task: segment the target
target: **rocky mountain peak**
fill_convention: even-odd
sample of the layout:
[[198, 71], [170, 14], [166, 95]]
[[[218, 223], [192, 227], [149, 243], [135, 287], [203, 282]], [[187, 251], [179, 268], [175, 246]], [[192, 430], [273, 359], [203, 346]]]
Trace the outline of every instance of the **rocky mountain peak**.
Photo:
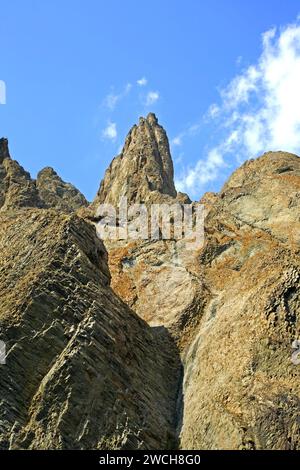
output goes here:
[[56, 171], [51, 167], [47, 166], [49, 167], [44, 167], [43, 169], [39, 171], [38, 176], [39, 177], [45, 176], [52, 177], [58, 177], [58, 175]]
[[70, 183], [64, 182], [52, 167], [46, 167], [40, 171], [37, 176], [36, 185], [40, 196], [46, 207], [55, 207], [66, 212], [71, 212], [75, 211], [81, 207], [85, 207], [89, 204], [81, 192], [74, 186]]
[[150, 112], [147, 116], [146, 121], [151, 125], [155, 124], [154, 125], [158, 124], [158, 120], [155, 114], [155, 113]]
[[129, 203], [140, 202], [156, 202], [170, 198], [176, 198], [177, 194], [174, 183], [174, 171], [167, 134], [162, 126], [158, 123], [158, 119], [154, 113], [150, 113], [145, 117], [140, 117], [138, 125], [134, 125], [127, 136], [121, 154], [114, 158], [106, 172], [95, 200], [100, 203], [109, 203], [117, 205], [121, 196], [127, 196]]
[[10, 158], [8, 146], [8, 140], [5, 138], [1, 138], [0, 141], [0, 164], [2, 164], [3, 160], [6, 158]]
[[52, 167], [47, 167], [40, 171], [36, 180], [31, 178], [31, 175], [16, 161], [10, 158], [8, 143], [7, 138], [0, 138], [0, 211], [10, 210], [20, 208], [56, 208], [64, 212], [70, 213], [88, 205], [87, 201], [80, 191], [71, 184], [63, 181]]
[[[300, 157], [284, 152], [269, 152], [254, 160], [249, 160], [233, 173], [219, 193], [206, 193], [201, 200], [207, 210], [204, 225], [204, 243], [194, 251], [182, 239], [112, 240], [101, 242], [92, 223], [97, 221], [74, 186], [64, 182], [50, 166], [40, 172], [36, 180], [9, 156], [7, 139], [0, 139], [0, 339], [6, 346], [5, 365], [0, 359], [0, 449], [95, 449], [99, 450], [210, 449], [300, 450], [299, 408], [300, 402], [300, 370], [297, 346], [300, 336], [300, 219]], [[124, 148], [108, 169], [98, 195], [99, 201], [116, 202], [124, 194], [132, 201], [166, 202], [183, 201], [174, 189], [172, 164], [167, 137], [154, 114], [150, 114], [133, 127], [126, 140]]]

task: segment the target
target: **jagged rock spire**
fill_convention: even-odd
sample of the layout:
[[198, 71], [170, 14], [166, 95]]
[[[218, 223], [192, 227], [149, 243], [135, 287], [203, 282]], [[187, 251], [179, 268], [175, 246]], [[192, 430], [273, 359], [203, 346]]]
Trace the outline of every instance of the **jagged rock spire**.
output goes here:
[[73, 212], [80, 208], [88, 205], [88, 203], [83, 195], [72, 185], [63, 181], [52, 168], [48, 167], [40, 171], [36, 180], [32, 179], [29, 173], [16, 161], [10, 158], [7, 138], [0, 138], [0, 211], [29, 207], [42, 208], [57, 208], [64, 212]]
[[109, 203], [117, 205], [121, 196], [127, 196], [128, 202], [132, 203], [137, 202], [157, 202], [161, 199], [175, 198], [177, 194], [174, 183], [174, 173], [168, 138], [166, 133], [162, 126], [158, 124], [158, 120], [154, 113], [149, 113], [146, 118], [140, 117], [138, 125], [134, 125], [127, 136], [122, 152], [112, 162], [106, 172], [95, 200], [99, 203]]
[[8, 140], [5, 138], [1, 138], [0, 141], [0, 164], [2, 163], [5, 158], [10, 158], [8, 146]]
[[56, 207], [56, 208], [66, 212], [71, 212], [88, 205], [87, 201], [81, 192], [74, 186], [70, 183], [64, 182], [52, 167], [46, 167], [40, 171], [37, 176], [36, 184], [40, 197], [43, 201], [46, 207]]

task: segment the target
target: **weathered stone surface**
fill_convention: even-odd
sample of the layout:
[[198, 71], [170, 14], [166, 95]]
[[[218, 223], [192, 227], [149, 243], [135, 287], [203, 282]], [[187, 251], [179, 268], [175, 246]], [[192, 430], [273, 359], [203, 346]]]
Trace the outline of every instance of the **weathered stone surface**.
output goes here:
[[300, 368], [291, 362], [292, 341], [300, 336], [300, 310], [299, 219], [300, 159], [294, 155], [277, 152], [267, 154], [256, 160], [247, 162], [237, 170], [225, 185], [219, 196], [215, 196], [206, 220], [206, 243], [199, 258], [205, 284], [210, 294], [203, 310], [200, 325], [184, 344], [188, 344], [183, 353], [185, 369], [183, 388], [184, 400], [184, 416], [181, 433], [181, 446], [191, 448], [213, 448], [300, 449], [299, 409], [300, 401]]
[[[129, 204], [136, 203], [147, 203], [170, 202], [177, 196], [177, 192], [175, 188], [173, 176], [174, 176], [173, 164], [170, 152], [169, 143], [165, 130], [159, 125], [156, 116], [150, 112], [146, 118], [140, 118], [138, 125], [134, 125], [130, 131], [127, 137], [121, 154], [114, 158], [106, 172], [94, 203], [96, 205], [100, 203], [108, 203], [117, 206], [121, 197], [126, 196]], [[181, 201], [190, 202], [187, 196], [179, 192], [179, 197]]]
[[185, 241], [167, 240], [150, 241], [106, 242], [106, 246], [109, 253], [109, 266], [112, 277], [112, 287], [122, 299], [152, 326], [162, 325], [179, 331], [182, 336], [183, 319], [189, 322], [194, 318], [195, 309], [201, 306], [201, 299], [204, 287], [201, 279], [199, 266], [196, 260], [195, 252], [186, 249]]
[[5, 210], [26, 207], [49, 208], [56, 208], [65, 212], [73, 212], [88, 205], [88, 203], [83, 195], [72, 185], [63, 181], [52, 168], [48, 167], [40, 171], [37, 177], [37, 180], [33, 180], [30, 175], [18, 162], [11, 159], [8, 147], [8, 140], [3, 137], [0, 141], [0, 210]]
[[69, 216], [53, 210], [29, 210], [4, 212], [0, 215], [1, 264], [0, 269], [0, 333], [7, 346], [7, 364], [1, 366], [0, 385], [0, 448], [28, 448], [32, 449], [87, 448], [167, 448], [175, 445], [175, 411], [180, 363], [175, 347], [165, 329], [152, 329], [132, 312], [109, 288], [110, 275], [107, 267], [105, 249], [92, 226], [75, 216]]
[[[196, 282], [198, 266], [191, 270], [191, 253], [185, 249], [185, 244], [169, 240], [161, 241], [131, 241], [105, 242], [109, 252], [109, 266], [112, 273], [112, 287], [139, 315], [152, 325], [159, 325], [170, 326], [176, 322], [183, 311], [188, 310], [198, 297], [200, 282]], [[174, 174], [168, 139], [165, 131], [159, 124], [155, 115], [151, 113], [145, 118], [141, 118], [138, 125], [133, 126], [127, 137], [121, 154], [114, 159], [106, 172], [95, 200], [91, 207], [95, 215], [99, 203], [108, 203], [118, 207], [121, 195], [127, 197], [128, 206], [135, 203], [145, 203], [148, 208], [152, 204], [187, 204], [191, 202], [186, 194], [176, 192], [174, 181]]]
[[31, 178], [29, 173], [24, 170], [18, 163], [10, 158], [7, 139], [2, 138], [0, 141], [0, 210], [4, 210], [23, 207], [42, 207], [43, 204], [38, 194], [35, 183]]
[[76, 188], [72, 184], [64, 182], [51, 167], [46, 167], [39, 172], [37, 176], [36, 184], [40, 197], [44, 202], [45, 206], [49, 208], [56, 208], [65, 212], [72, 212], [82, 207], [86, 207], [88, 203], [82, 193]]
[[3, 160], [6, 158], [10, 158], [10, 156], [8, 146], [8, 140], [5, 138], [1, 138], [0, 141], [0, 164], [2, 164]]
[[300, 368], [291, 363], [292, 341], [300, 336], [300, 293], [299, 288], [300, 270], [299, 261], [300, 239], [299, 197], [300, 191], [300, 158], [284, 152], [270, 152], [257, 159], [248, 161], [232, 175], [220, 193], [206, 193], [201, 200], [208, 212], [205, 224], [205, 245], [200, 251], [189, 253], [182, 241], [106, 242], [113, 288], [138, 314], [151, 324], [166, 326], [176, 340], [184, 363], [182, 421], [178, 427], [181, 448], [234, 449], [300, 449], [299, 411], [300, 399]]
[[[300, 367], [291, 362], [292, 342], [300, 337], [300, 237], [300, 158], [284, 152], [270, 152], [257, 159], [246, 162], [234, 173], [219, 193], [206, 193], [200, 201], [207, 209], [204, 246], [196, 251], [189, 250], [183, 240], [105, 241], [107, 254], [92, 225], [82, 218], [96, 222], [95, 211], [101, 201], [118, 205], [120, 196], [127, 196], [130, 202], [188, 202], [187, 197], [176, 194], [167, 137], [152, 113], [131, 131], [121, 154], [112, 163], [106, 174], [94, 203], [87, 208], [77, 192], [64, 185], [49, 169], [41, 177], [43, 191], [18, 164], [10, 159], [6, 140], [0, 140], [0, 247], [0, 336], [8, 345], [7, 365], [1, 366], [0, 387], [0, 436], [2, 448], [162, 448], [176, 446], [187, 449], [300, 449]], [[65, 197], [57, 198], [57, 188], [61, 188], [71, 202], [64, 207]], [[29, 208], [45, 204], [53, 204], [57, 209]], [[66, 213], [77, 208], [82, 217]]]

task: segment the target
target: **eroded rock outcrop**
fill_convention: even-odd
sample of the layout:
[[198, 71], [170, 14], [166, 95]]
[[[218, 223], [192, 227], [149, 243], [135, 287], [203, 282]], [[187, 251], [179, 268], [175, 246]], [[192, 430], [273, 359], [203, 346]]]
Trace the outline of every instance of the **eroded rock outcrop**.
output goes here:
[[[170, 327], [177, 321], [181, 322], [184, 311], [189, 311], [199, 298], [199, 290], [198, 267], [194, 262], [194, 254], [185, 249], [185, 243], [178, 243], [173, 240], [162, 240], [154, 241], [150, 239], [145, 241], [135, 240], [105, 241], [109, 254], [109, 265], [112, 276], [112, 287], [137, 313], [151, 325], [156, 326], [162, 325]], [[128, 206], [137, 203], [144, 203], [149, 210], [151, 204], [191, 204], [188, 196], [182, 193], [177, 193], [174, 183], [174, 173], [168, 138], [165, 131], [154, 114], [150, 113], [146, 118], [140, 118], [138, 125], [134, 125], [128, 135], [123, 149], [120, 155], [115, 158], [107, 170], [96, 197], [91, 207], [96, 215], [99, 204], [108, 203], [118, 208], [121, 196], [127, 198]]]
[[65, 212], [73, 212], [89, 204], [83, 195], [76, 187], [69, 183], [64, 182], [54, 170], [50, 167], [46, 167], [39, 172], [37, 176], [36, 185], [40, 197], [43, 201], [45, 206], [49, 208], [56, 208]]
[[7, 139], [2, 138], [0, 141], [0, 210], [5, 210], [24, 207], [42, 207], [43, 203], [40, 198], [34, 181], [31, 179], [30, 174], [21, 167], [18, 162], [15, 161], [10, 158]]
[[76, 216], [70, 216], [54, 210], [28, 209], [23, 211], [3, 212], [0, 217], [1, 262], [0, 269], [0, 333], [7, 346], [6, 365], [1, 365], [0, 386], [0, 447], [13, 449], [108, 448], [170, 448], [177, 444], [174, 430], [176, 401], [180, 360], [166, 329], [152, 329], [123, 303], [109, 287], [110, 275], [107, 266], [105, 249], [92, 226]]
[[[182, 418], [178, 431], [182, 448], [231, 449], [298, 449], [300, 445], [299, 410], [300, 400], [300, 368], [291, 362], [292, 342], [300, 336], [299, 252], [300, 248], [299, 230], [300, 158], [284, 152], [270, 152], [257, 159], [247, 161], [233, 174], [219, 194], [206, 193], [201, 201], [207, 209], [205, 224], [205, 243], [201, 250], [189, 252], [182, 241], [168, 240], [137, 242], [107, 242], [112, 285], [118, 294], [141, 316], [151, 324], [166, 326], [176, 340], [184, 364]], [[111, 185], [106, 181], [105, 185], [108, 189]]]
[[204, 245], [194, 250], [188, 249], [184, 240], [142, 240], [100, 241], [92, 224], [97, 222], [97, 204], [104, 202], [118, 206], [120, 196], [126, 196], [129, 203], [146, 202], [189, 203], [187, 196], [176, 193], [173, 178], [173, 168], [167, 137], [154, 115], [150, 114], [131, 130], [121, 154], [115, 158], [106, 173], [94, 203], [89, 207], [76, 189], [66, 184], [50, 169], [43, 170], [36, 182], [10, 157], [6, 140], [0, 140], [0, 299], [0, 338], [5, 340], [8, 349], [7, 364], [0, 367], [0, 444], [2, 448], [139, 448], [152, 449], [178, 446], [184, 449], [300, 449], [300, 366], [291, 362], [292, 342], [300, 336], [300, 237], [300, 158], [284, 152], [270, 152], [255, 160], [249, 160], [236, 170], [219, 193], [206, 193], [200, 201], [206, 208]]
[[300, 449], [299, 409], [300, 403], [300, 368], [291, 362], [292, 341], [300, 336], [300, 297], [299, 228], [300, 160], [297, 156], [281, 152], [270, 152], [255, 160], [250, 160], [235, 172], [218, 195], [209, 198], [209, 211], [206, 221], [206, 242], [199, 259], [203, 278], [209, 293], [199, 326], [194, 330], [190, 330], [190, 338], [185, 338], [183, 357], [185, 368], [183, 387], [184, 407], [181, 435], [182, 448], [277, 449]]
[[83, 195], [72, 185], [63, 181], [52, 168], [48, 167], [40, 171], [36, 180], [32, 179], [29, 173], [16, 161], [11, 159], [8, 147], [8, 140], [3, 137], [0, 141], [0, 210], [11, 210], [24, 207], [49, 208], [56, 208], [65, 212], [73, 212], [80, 208], [88, 205], [88, 203]]
[[146, 118], [141, 117], [138, 125], [134, 125], [130, 131], [126, 139], [125, 144], [120, 155], [114, 158], [106, 172], [95, 200], [95, 206], [99, 203], [108, 203], [116, 206], [119, 204], [120, 198], [126, 196], [129, 204], [138, 203], [172, 202], [172, 199], [178, 197], [183, 202], [189, 202], [188, 196], [180, 193], [177, 195], [174, 183], [174, 175], [173, 164], [170, 152], [169, 143], [166, 133], [162, 126], [158, 124], [158, 120], [153, 113], [149, 113]]

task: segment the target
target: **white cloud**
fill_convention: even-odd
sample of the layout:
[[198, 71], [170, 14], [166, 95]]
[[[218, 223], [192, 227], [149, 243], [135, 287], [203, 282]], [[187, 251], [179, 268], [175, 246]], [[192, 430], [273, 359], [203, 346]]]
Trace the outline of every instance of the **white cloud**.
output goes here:
[[182, 143], [182, 139], [181, 135], [180, 135], [176, 136], [176, 137], [172, 139], [171, 144], [171, 145], [176, 146], [180, 146]]
[[175, 183], [178, 190], [184, 192], [189, 192], [193, 196], [196, 194], [198, 189], [209, 182], [215, 180], [220, 169], [227, 166], [224, 160], [219, 148], [216, 147], [210, 150], [208, 154], [206, 159], [202, 159], [198, 161], [194, 167], [187, 170], [184, 175], [177, 179]]
[[106, 106], [111, 110], [113, 110], [115, 107], [119, 99], [119, 95], [118, 95], [111, 93], [107, 95], [104, 101]]
[[109, 122], [107, 126], [102, 132], [102, 137], [109, 140], [114, 141], [117, 137], [117, 128], [116, 123], [112, 122]]
[[217, 104], [213, 103], [209, 108], [208, 111], [208, 117], [213, 118], [217, 116], [219, 114], [220, 110], [219, 106]]
[[123, 91], [119, 93], [114, 93], [112, 92], [107, 95], [104, 99], [104, 105], [112, 111], [114, 110], [118, 102], [120, 101], [127, 96], [130, 91], [132, 87], [132, 83], [127, 83], [124, 87]]
[[242, 64], [243, 58], [242, 56], [238, 56], [236, 60], [236, 66], [238, 67]]
[[6, 104], [6, 85], [4, 81], [2, 80], [0, 80], [0, 104]]
[[196, 192], [203, 189], [204, 184], [219, 177], [221, 168], [226, 165], [225, 159], [232, 158], [238, 155], [239, 162], [256, 156], [266, 151], [273, 150], [283, 150], [300, 154], [300, 23], [296, 22], [279, 30], [273, 28], [262, 35], [262, 52], [256, 63], [250, 66], [232, 80], [225, 89], [221, 91], [221, 105], [213, 104], [208, 111], [208, 116], [220, 126], [219, 130], [221, 136], [216, 145], [204, 160], [200, 159], [193, 168], [188, 169], [179, 179], [180, 190], [190, 190]]
[[171, 140], [171, 144], [173, 147], [182, 145], [184, 139], [197, 135], [201, 127], [199, 123], [193, 123], [195, 124], [191, 124]]
[[148, 81], [145, 77], [140, 78], [142, 79], [137, 80], [137, 84], [140, 86], [144, 86], [147, 85]]
[[159, 92], [157, 91], [149, 91], [147, 94], [146, 99], [146, 103], [145, 101], [146, 106], [149, 106], [154, 104], [159, 98]]
[[[255, 67], [251, 66], [243, 74], [238, 76], [233, 79], [226, 89], [221, 92], [223, 99], [223, 104], [229, 108], [227, 109], [234, 109], [238, 105], [244, 102], [246, 103], [248, 102], [250, 93], [256, 89], [257, 83], [259, 79], [259, 73]], [[220, 109], [217, 110], [220, 111]], [[211, 116], [214, 117], [214, 115]]]
[[233, 79], [223, 94], [223, 108], [230, 109], [229, 120], [238, 134], [237, 142], [240, 146], [245, 157], [256, 156], [260, 153], [269, 150], [284, 150], [294, 152], [300, 152], [300, 25], [296, 23], [287, 26], [279, 32], [275, 29], [265, 32], [262, 37], [263, 50], [257, 64], [250, 66], [240, 75]]
[[132, 84], [131, 83], [127, 83], [125, 87], [124, 93], [125, 95], [129, 93], [132, 87]]
[[191, 136], [195, 135], [199, 132], [200, 128], [201, 127], [199, 123], [197, 123], [192, 125], [188, 128], [188, 129], [186, 133], [186, 134]]
[[182, 163], [183, 162], [184, 154], [182, 151], [181, 153], [174, 158], [174, 163], [177, 165]]

